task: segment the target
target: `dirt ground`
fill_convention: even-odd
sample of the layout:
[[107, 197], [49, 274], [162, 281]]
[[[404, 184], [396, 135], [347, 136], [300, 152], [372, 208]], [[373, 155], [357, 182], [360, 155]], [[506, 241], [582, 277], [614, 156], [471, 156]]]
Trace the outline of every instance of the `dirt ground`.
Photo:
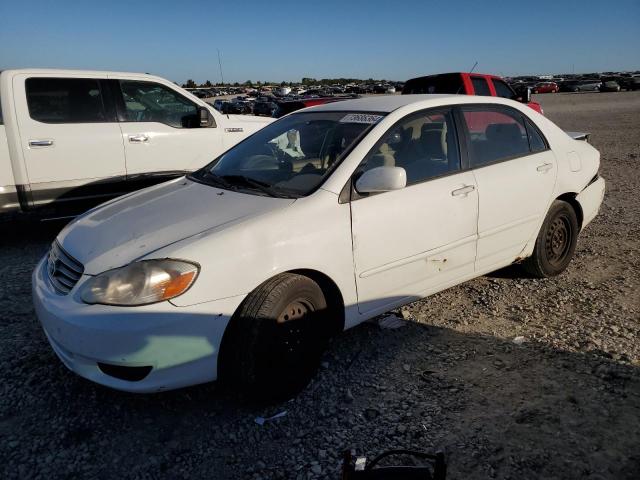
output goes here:
[[[471, 281], [398, 310], [408, 320], [402, 328], [390, 330], [369, 322], [341, 335], [332, 343], [316, 379], [302, 394], [287, 403], [266, 407], [239, 404], [235, 396], [211, 384], [155, 395], [132, 395], [99, 387], [67, 371], [50, 349], [34, 314], [30, 296], [30, 271], [63, 225], [53, 222], [22, 225], [9, 221], [0, 224], [0, 469], [1, 479], [114, 478], [297, 478], [337, 479], [341, 451], [350, 447], [370, 457], [390, 448], [445, 449], [449, 462], [449, 479], [640, 479], [640, 239], [640, 92], [605, 93], [536, 95], [548, 116], [566, 130], [592, 132], [592, 144], [602, 152], [601, 175], [607, 180], [607, 193], [599, 216], [580, 236], [574, 261], [563, 275], [549, 280], [530, 279], [514, 267]], [[254, 419], [285, 411], [285, 416], [258, 426]]]

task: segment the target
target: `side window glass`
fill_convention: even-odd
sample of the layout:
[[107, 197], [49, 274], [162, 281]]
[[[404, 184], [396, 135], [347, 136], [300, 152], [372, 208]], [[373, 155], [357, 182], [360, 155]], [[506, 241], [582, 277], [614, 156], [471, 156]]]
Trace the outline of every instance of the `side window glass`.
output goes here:
[[177, 128], [193, 128], [199, 126], [199, 119], [196, 105], [172, 89], [156, 83], [135, 81], [120, 81], [125, 107], [125, 122], [153, 122], [162, 123]]
[[493, 79], [493, 84], [496, 91], [497, 96], [502, 98], [513, 99], [514, 93], [508, 85], [504, 82], [500, 80]]
[[456, 134], [451, 112], [426, 112], [418, 115], [411, 115], [388, 131], [363, 161], [358, 171], [362, 172], [376, 167], [389, 166], [403, 167], [407, 175], [407, 185], [415, 184], [460, 170], [460, 158]]
[[2, 107], [1, 100], [0, 102], [0, 125], [3, 125], [3, 120]]
[[531, 152], [538, 152], [546, 150], [548, 148], [546, 143], [539, 132], [537, 128], [532, 125], [531, 122], [527, 121], [526, 126], [529, 139], [530, 148]]
[[105, 122], [110, 120], [106, 112], [104, 99], [98, 79], [64, 78], [38, 78], [28, 78], [25, 82], [27, 101], [30, 117], [35, 120], [46, 123], [86, 123]]
[[488, 84], [485, 78], [481, 77], [472, 77], [471, 78], [474, 90], [476, 95], [487, 96], [491, 96], [491, 92], [490, 92]]
[[529, 153], [529, 143], [527, 133], [522, 116], [519, 112], [506, 109], [492, 108], [493, 109], [462, 108], [470, 143], [470, 158], [472, 167], [479, 167], [509, 158], [526, 155]]

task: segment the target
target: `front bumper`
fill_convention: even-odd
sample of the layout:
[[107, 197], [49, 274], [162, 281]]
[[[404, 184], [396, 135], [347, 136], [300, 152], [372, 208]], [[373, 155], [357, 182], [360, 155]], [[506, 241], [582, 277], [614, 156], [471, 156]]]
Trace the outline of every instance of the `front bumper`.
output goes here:
[[[233, 313], [244, 297], [240, 296], [184, 307], [177, 307], [168, 302], [138, 307], [120, 307], [84, 304], [78, 297], [79, 286], [89, 277], [83, 277], [68, 295], [60, 295], [54, 290], [47, 277], [45, 269], [46, 263], [44, 257], [34, 270], [32, 278], [33, 298], [36, 313], [55, 353], [68, 368], [79, 375], [100, 384], [120, 390], [140, 393], [168, 390], [215, 380], [217, 376], [217, 364], [218, 354], [224, 331]], [[131, 381], [109, 375], [99, 368], [98, 363], [126, 367], [152, 367], [150, 372], [142, 380]]]
[[603, 201], [605, 192], [605, 180], [601, 177], [599, 177], [587, 186], [581, 193], [577, 195], [576, 199], [579, 203], [582, 209], [583, 216], [582, 227], [583, 228], [595, 218]]

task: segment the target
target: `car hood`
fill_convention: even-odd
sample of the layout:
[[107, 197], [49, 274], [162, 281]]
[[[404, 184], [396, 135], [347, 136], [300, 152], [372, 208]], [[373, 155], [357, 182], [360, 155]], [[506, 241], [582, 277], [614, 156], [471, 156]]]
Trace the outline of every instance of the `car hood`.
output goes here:
[[224, 227], [292, 204], [295, 200], [260, 196], [219, 189], [192, 181], [183, 177], [169, 182], [145, 189], [114, 200], [87, 212], [67, 226], [59, 235], [57, 240], [66, 252], [84, 265], [86, 273], [92, 275], [125, 265], [158, 249], [205, 231]]

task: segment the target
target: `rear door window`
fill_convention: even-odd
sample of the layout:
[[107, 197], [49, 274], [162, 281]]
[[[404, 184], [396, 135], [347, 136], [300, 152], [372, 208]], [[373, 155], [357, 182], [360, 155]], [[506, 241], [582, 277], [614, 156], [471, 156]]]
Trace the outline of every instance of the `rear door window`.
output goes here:
[[463, 107], [462, 110], [470, 146], [470, 159], [472, 168], [480, 167], [501, 161], [521, 156], [528, 155], [531, 151], [527, 131], [522, 114], [516, 110], [505, 107]]
[[100, 81], [92, 78], [56, 78], [34, 77], [26, 80], [25, 84], [27, 101], [30, 117], [34, 120], [45, 123], [90, 123], [114, 121], [105, 104], [105, 98], [102, 91]]
[[491, 96], [491, 94], [488, 83], [486, 79], [482, 77], [472, 76], [471, 78], [474, 90], [476, 95], [487, 96]]

